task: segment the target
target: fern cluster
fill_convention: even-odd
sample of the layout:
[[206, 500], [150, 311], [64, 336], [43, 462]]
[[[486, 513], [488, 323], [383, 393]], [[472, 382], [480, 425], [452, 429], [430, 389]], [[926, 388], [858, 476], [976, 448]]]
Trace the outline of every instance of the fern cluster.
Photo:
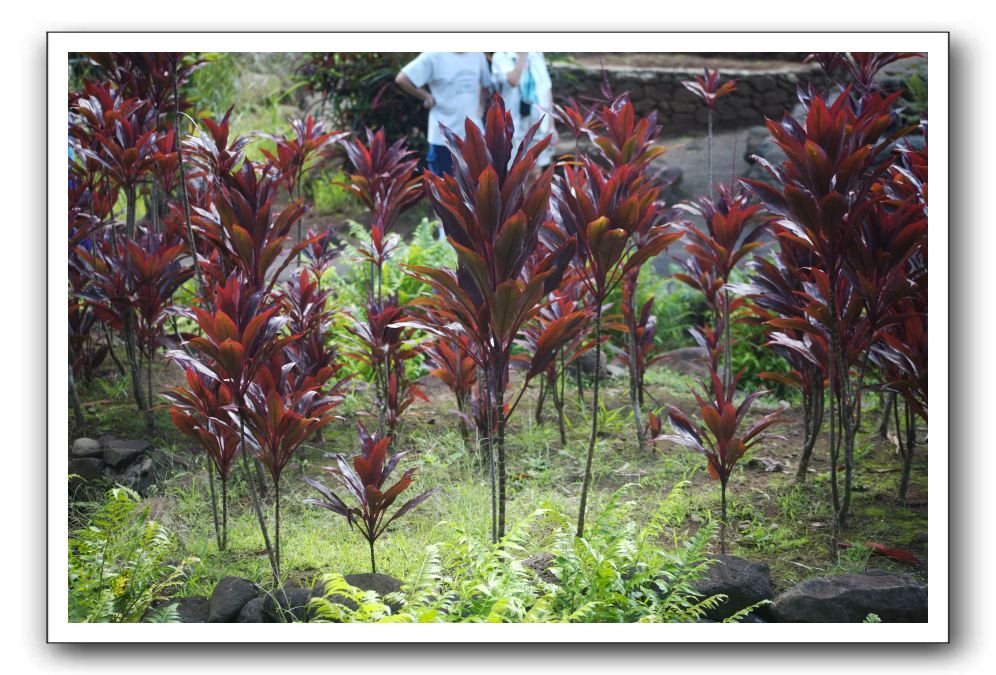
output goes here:
[[148, 508], [140, 505], [139, 496], [131, 490], [118, 486], [108, 491], [106, 500], [90, 518], [86, 526], [72, 532], [69, 539], [68, 589], [69, 593], [69, 619], [73, 622], [137, 622], [149, 615], [149, 620], [160, 622], [178, 620], [175, 604], [148, 613], [154, 601], [165, 599], [182, 584], [186, 569], [198, 559], [189, 558], [177, 564], [168, 564], [168, 557], [175, 546], [171, 533], [149, 517]]
[[[325, 594], [311, 601], [311, 621], [358, 622], [692, 622], [700, 620], [707, 611], [726, 599], [721, 595], [705, 598], [693, 588], [708, 568], [707, 548], [714, 529], [709, 525], [670, 550], [663, 547], [664, 514], [655, 514], [648, 526], [638, 530], [629, 517], [635, 503], [622, 501], [625, 488], [617, 492], [583, 539], [573, 535], [572, 517], [544, 508], [519, 522], [494, 546], [467, 535], [430, 547], [420, 570], [402, 592], [385, 598], [350, 587], [339, 573], [322, 576]], [[552, 529], [554, 542], [550, 570], [559, 583], [548, 581], [524, 563], [528, 545]], [[392, 611], [388, 603], [401, 609]]]

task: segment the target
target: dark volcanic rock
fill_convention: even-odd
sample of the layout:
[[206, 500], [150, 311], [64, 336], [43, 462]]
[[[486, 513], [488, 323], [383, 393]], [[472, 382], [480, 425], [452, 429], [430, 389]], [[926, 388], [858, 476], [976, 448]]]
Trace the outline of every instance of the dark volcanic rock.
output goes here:
[[394, 613], [401, 609], [401, 603], [393, 600], [387, 601], [384, 596], [393, 593], [400, 592], [403, 585], [402, 581], [391, 576], [377, 573], [346, 574], [343, 579], [352, 586], [365, 591], [375, 591]]
[[68, 463], [68, 473], [77, 475], [85, 481], [89, 482], [100, 478], [104, 468], [104, 462], [99, 458], [88, 457], [74, 459]]
[[120, 482], [144, 496], [146, 495], [148, 490], [156, 481], [153, 471], [153, 463], [151, 459], [147, 458], [131, 463], [125, 470], [121, 476]]
[[264, 599], [256, 597], [250, 600], [241, 608], [235, 620], [236, 623], [262, 623], [266, 622], [266, 616], [264, 610]]
[[106, 464], [116, 469], [123, 469], [138, 458], [148, 447], [149, 442], [142, 440], [109, 440], [107, 447], [103, 452], [103, 459]]
[[400, 592], [403, 585], [402, 581], [388, 575], [376, 573], [363, 573], [359, 574], [344, 575], [344, 580], [352, 586], [365, 591], [375, 591], [382, 597], [390, 593]]
[[181, 623], [207, 623], [209, 615], [209, 601], [207, 597], [201, 596], [190, 596], [177, 600], [177, 611], [179, 615]]
[[257, 597], [259, 589], [255, 584], [248, 580], [232, 576], [226, 576], [218, 582], [210, 598], [209, 622], [230, 622], [234, 620], [244, 605]]
[[288, 586], [265, 596], [263, 603], [263, 610], [266, 617], [269, 621], [279, 623], [299, 621], [307, 621], [309, 614], [307, 607], [313, 592], [307, 588]]
[[[706, 613], [707, 618], [721, 620], [763, 600], [772, 600], [774, 593], [768, 567], [765, 563], [753, 563], [733, 555], [717, 555], [713, 564], [709, 568], [705, 578], [695, 585], [695, 589], [707, 597], [718, 594], [726, 595], [729, 599]], [[768, 615], [769, 605], [765, 605], [752, 612], [764, 617]]]
[[884, 622], [927, 622], [927, 590], [910, 576], [869, 569], [866, 573], [858, 573], [827, 577], [816, 577], [802, 582], [779, 596], [772, 607], [772, 615], [778, 622], [862, 622], [869, 613], [877, 614]]

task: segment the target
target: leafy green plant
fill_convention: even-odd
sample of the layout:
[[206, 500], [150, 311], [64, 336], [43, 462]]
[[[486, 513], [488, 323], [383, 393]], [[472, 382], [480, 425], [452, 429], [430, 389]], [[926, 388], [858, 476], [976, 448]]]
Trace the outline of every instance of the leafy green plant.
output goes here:
[[[322, 576], [325, 594], [310, 601], [312, 621], [429, 623], [434, 622], [693, 622], [701, 619], [707, 610], [724, 601], [724, 596], [703, 597], [693, 587], [708, 569], [707, 548], [715, 529], [708, 525], [674, 550], [662, 550], [659, 541], [666, 519], [658, 513], [646, 528], [637, 529], [631, 518], [636, 502], [622, 502], [625, 488], [618, 492], [590, 526], [588, 538], [574, 537], [571, 516], [542, 508], [514, 525], [500, 542], [489, 544], [467, 535], [428, 548], [423, 565], [402, 592], [385, 598], [350, 587], [338, 573]], [[528, 546], [540, 533], [553, 529], [554, 548], [543, 576], [523, 562]], [[393, 611], [385, 600], [389, 600], [401, 609]]]
[[[73, 622], [136, 622], [142, 620], [155, 601], [164, 600], [181, 587], [187, 569], [200, 560], [192, 557], [175, 564], [168, 562], [175, 548], [172, 534], [149, 517], [148, 508], [141, 505], [139, 496], [129, 489], [119, 486], [107, 491], [106, 500], [90, 518], [87, 526], [70, 533], [68, 571], [69, 620]], [[160, 620], [171, 617], [164, 610], [154, 615]]]

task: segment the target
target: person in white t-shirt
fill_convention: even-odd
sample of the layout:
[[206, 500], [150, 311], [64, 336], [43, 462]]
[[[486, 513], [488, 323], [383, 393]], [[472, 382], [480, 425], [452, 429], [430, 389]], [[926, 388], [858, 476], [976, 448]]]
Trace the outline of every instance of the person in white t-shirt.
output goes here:
[[428, 131], [427, 135], [429, 146], [427, 161], [429, 170], [436, 175], [451, 174], [453, 165], [451, 156], [440, 128], [441, 124], [452, 130], [459, 138], [463, 139], [465, 121], [468, 117], [483, 129], [482, 120], [484, 101], [488, 88], [492, 86], [491, 72], [483, 52], [422, 52], [399, 72], [394, 81], [406, 92], [422, 101], [423, 106], [429, 110]]
[[553, 104], [552, 85], [543, 52], [495, 52], [492, 56], [492, 71], [508, 110], [512, 115], [514, 127], [514, 143], [517, 148], [527, 131], [539, 121], [540, 126], [531, 143], [536, 143], [550, 134], [554, 135], [550, 144], [539, 157], [537, 163], [540, 168], [545, 168], [553, 159], [557, 137], [553, 119]]

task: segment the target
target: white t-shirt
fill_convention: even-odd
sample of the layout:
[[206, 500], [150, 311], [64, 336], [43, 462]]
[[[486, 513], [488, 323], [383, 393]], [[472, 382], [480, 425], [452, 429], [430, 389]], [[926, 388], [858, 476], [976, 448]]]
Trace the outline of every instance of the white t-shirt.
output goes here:
[[482, 122], [481, 89], [490, 86], [492, 81], [486, 58], [482, 52], [423, 52], [401, 70], [416, 87], [427, 85], [435, 101], [434, 107], [430, 109], [428, 123], [428, 143], [436, 145], [446, 145], [438, 125], [443, 124], [454, 132], [458, 137], [463, 138], [465, 119], [469, 117], [481, 128]]
[[[541, 122], [539, 129], [534, 137], [533, 145], [553, 131], [553, 107], [552, 84], [542, 52], [527, 52], [527, 64], [518, 86], [511, 86], [507, 80], [507, 76], [515, 67], [517, 60], [517, 52], [495, 52], [492, 56], [492, 69], [507, 109], [511, 113], [514, 126], [514, 141], [516, 149], [528, 130], [537, 122]], [[521, 86], [526, 77], [527, 70], [535, 85], [536, 101], [531, 107], [529, 116], [520, 116]], [[554, 153], [554, 147], [548, 147], [538, 159], [541, 166], [549, 163]]]

